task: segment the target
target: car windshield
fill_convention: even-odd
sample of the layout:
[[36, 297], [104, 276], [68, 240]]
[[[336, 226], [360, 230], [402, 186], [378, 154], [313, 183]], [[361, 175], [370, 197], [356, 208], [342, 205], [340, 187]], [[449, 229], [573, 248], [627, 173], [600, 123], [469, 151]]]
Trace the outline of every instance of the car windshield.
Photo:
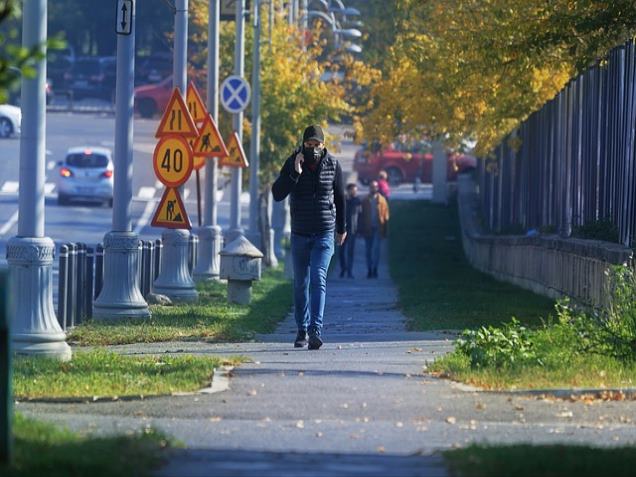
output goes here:
[[100, 73], [99, 63], [96, 61], [86, 60], [77, 62], [74, 66], [74, 72], [76, 73], [88, 75], [96, 74]]
[[71, 154], [67, 156], [66, 163], [70, 166], [80, 168], [91, 168], [106, 167], [108, 164], [108, 159], [106, 156], [99, 154], [89, 154], [79, 153], [77, 154]]

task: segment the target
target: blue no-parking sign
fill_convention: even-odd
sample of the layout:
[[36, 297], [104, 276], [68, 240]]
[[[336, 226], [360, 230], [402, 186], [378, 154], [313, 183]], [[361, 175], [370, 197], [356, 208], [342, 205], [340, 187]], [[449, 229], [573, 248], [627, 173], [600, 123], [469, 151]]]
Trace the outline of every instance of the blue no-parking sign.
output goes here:
[[251, 91], [249, 83], [241, 77], [233, 74], [224, 80], [221, 86], [221, 102], [226, 111], [235, 114], [239, 113], [245, 109], [249, 103]]

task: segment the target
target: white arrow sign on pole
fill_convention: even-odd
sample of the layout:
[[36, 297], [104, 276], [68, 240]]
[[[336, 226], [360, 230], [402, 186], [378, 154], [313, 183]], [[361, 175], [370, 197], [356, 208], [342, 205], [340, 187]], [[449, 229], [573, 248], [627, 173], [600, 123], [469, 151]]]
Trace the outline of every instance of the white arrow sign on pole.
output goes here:
[[130, 35], [132, 30], [132, 24], [133, 0], [118, 0], [117, 3], [116, 26], [116, 33], [122, 35]]

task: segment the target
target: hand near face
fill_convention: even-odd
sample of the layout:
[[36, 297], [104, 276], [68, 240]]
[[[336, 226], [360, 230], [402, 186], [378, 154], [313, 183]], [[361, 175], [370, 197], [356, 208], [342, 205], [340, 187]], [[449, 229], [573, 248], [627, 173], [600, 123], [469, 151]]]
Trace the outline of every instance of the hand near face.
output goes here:
[[294, 168], [297, 174], [302, 174], [302, 165], [304, 161], [304, 158], [302, 152], [300, 152], [295, 156]]

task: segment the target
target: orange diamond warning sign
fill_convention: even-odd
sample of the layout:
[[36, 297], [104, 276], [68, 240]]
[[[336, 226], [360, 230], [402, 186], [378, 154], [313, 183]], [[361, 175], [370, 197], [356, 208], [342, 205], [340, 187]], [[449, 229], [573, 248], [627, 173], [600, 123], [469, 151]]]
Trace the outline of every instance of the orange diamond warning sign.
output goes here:
[[227, 144], [228, 156], [224, 157], [220, 160], [219, 165], [224, 166], [242, 168], [248, 168], [248, 163], [242, 145], [237, 133], [233, 132]]
[[167, 188], [164, 193], [158, 207], [152, 220], [151, 225], [155, 227], [161, 227], [175, 229], [192, 229], [191, 224], [186, 212], [184, 205], [177, 188]]
[[208, 114], [205, 119], [199, 130], [199, 135], [193, 145], [194, 156], [213, 157], [224, 157], [228, 155], [228, 152], [225, 144], [220, 134], [212, 116]]
[[185, 137], [196, 137], [198, 133], [195, 123], [185, 104], [178, 88], [174, 88], [171, 98], [161, 120], [157, 131], [155, 137], [159, 138], [172, 134], [176, 134]]
[[196, 87], [193, 82], [190, 82], [187, 89], [186, 97], [186, 101], [188, 109], [193, 119], [197, 124], [201, 122], [205, 119], [208, 114], [207, 108], [206, 108]]

